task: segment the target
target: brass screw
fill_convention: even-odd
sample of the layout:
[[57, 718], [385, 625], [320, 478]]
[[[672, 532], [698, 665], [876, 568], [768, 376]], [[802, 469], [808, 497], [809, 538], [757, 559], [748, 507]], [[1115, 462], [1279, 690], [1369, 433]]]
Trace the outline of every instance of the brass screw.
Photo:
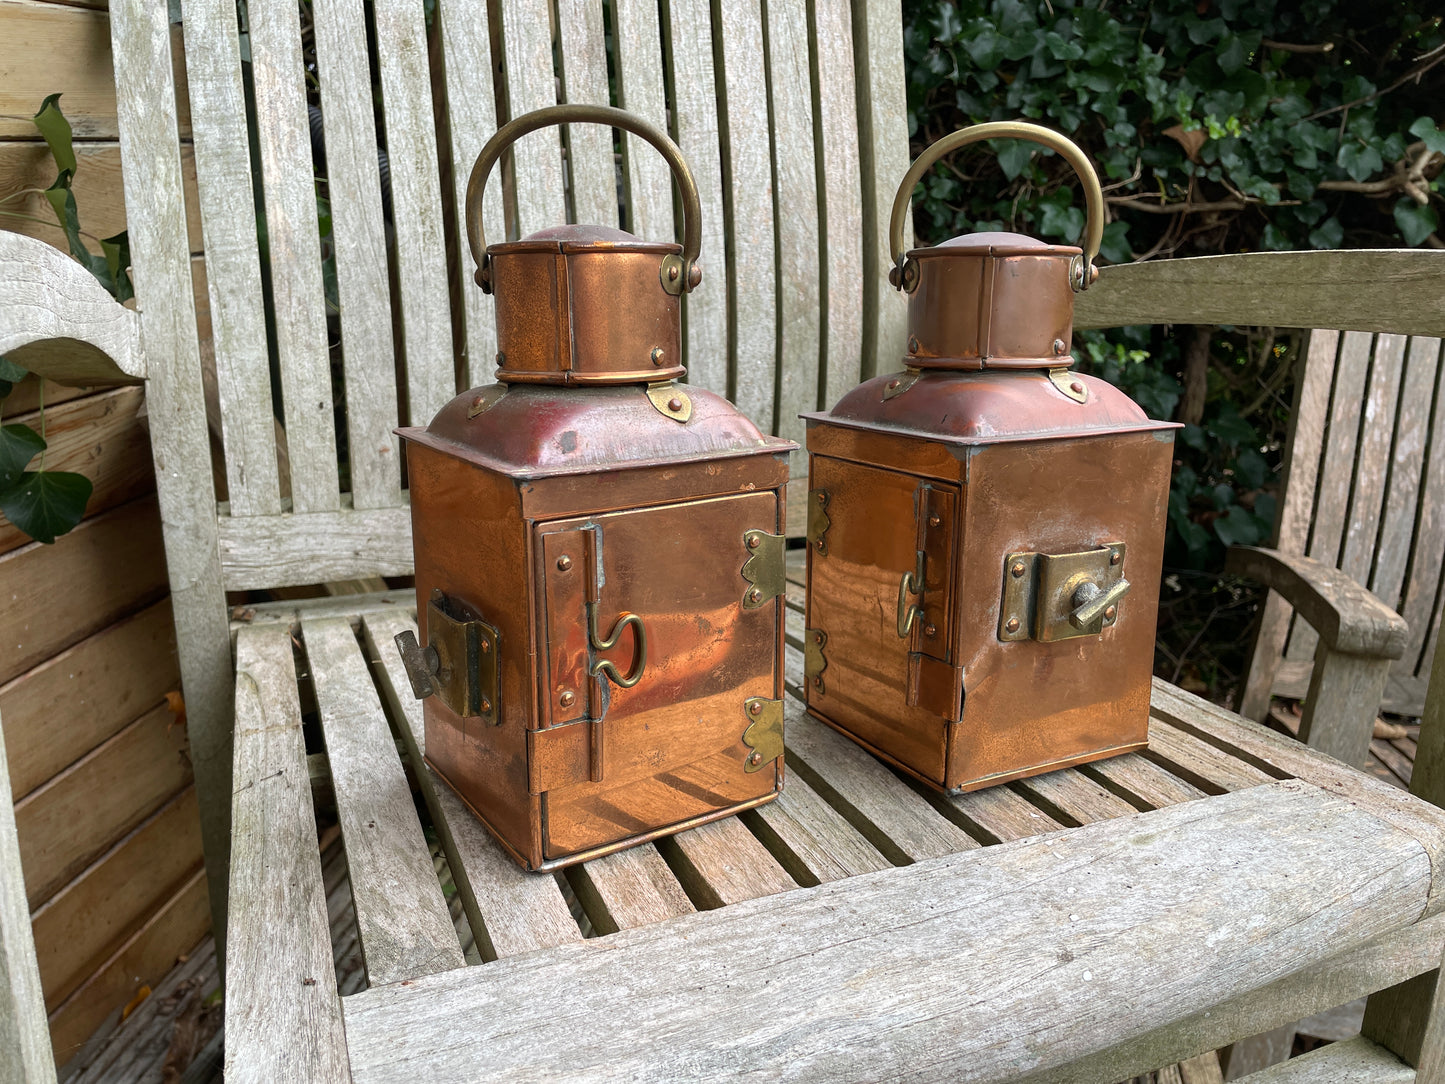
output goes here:
[[674, 397], [668, 401], [668, 409], [674, 412], [680, 412], [683, 408], [683, 401], [678, 397]]
[[757, 765], [761, 763], [762, 759], [761, 753], [755, 750], [748, 756], [748, 762], [753, 765]]
[[1056, 355], [1061, 355], [1065, 353], [1066, 349], [1066, 343], [1060, 338], [1056, 338], [1053, 343], [1053, 349]]
[[479, 705], [481, 713], [485, 714], [490, 713], [492, 709], [492, 705], [489, 699], [482, 697]]
[[822, 539], [819, 539], [814, 542], [814, 547], [817, 551], [822, 552], [824, 548], [824, 543]]
[[556, 567], [563, 572], [571, 568], [572, 562], [570, 556], [564, 555], [559, 557], [556, 563]]
[[1112, 621], [1116, 618], [1117, 611], [1116, 607], [1110, 606], [1105, 610], [1104, 614], [1105, 620]]
[[1070, 384], [1070, 389], [1077, 394], [1083, 394], [1085, 391], [1084, 385], [1079, 381], [1075, 381]]
[[916, 354], [919, 348], [919, 342], [916, 337], [910, 336], [908, 343], [908, 349], [910, 354]]
[[575, 702], [575, 694], [570, 691], [564, 691], [559, 698], [560, 705], [565, 708], [569, 707]]
[[749, 592], [748, 597], [749, 601], [753, 603], [757, 603], [761, 601], [762, 597], [761, 591], [755, 587]]
[[485, 655], [490, 653], [491, 649], [491, 642], [485, 638], [480, 641], [480, 652]]
[[924, 631], [925, 635], [930, 638], [935, 637], [937, 632], [936, 627], [932, 623], [925, 626]]
[[820, 491], [817, 495], [817, 499], [820, 504], [825, 503], [825, 494]]
[[1016, 578], [1021, 577], [1026, 573], [1026, 565], [1021, 561], [1014, 563], [1010, 569], [1011, 575]]
[[1014, 633], [1020, 629], [1020, 620], [1016, 617], [1010, 617], [1006, 623], [1005, 627], [1007, 632]]
[[749, 535], [746, 543], [749, 549], [756, 549], [760, 543], [760, 538], [756, 535]]
[[1115, 565], [1119, 564], [1122, 558], [1122, 554], [1117, 550], [1111, 551], [1110, 562], [1111, 565]]
[[657, 366], [662, 365], [666, 354], [662, 348], [656, 347], [651, 352], [650, 357], [653, 364]]
[[824, 637], [822, 633], [814, 633], [814, 642], [819, 645], [822, 645], [824, 641]]
[[933, 515], [930, 515], [928, 519], [928, 525], [931, 527], [937, 527], [941, 525], [941, 518], [937, 514]]

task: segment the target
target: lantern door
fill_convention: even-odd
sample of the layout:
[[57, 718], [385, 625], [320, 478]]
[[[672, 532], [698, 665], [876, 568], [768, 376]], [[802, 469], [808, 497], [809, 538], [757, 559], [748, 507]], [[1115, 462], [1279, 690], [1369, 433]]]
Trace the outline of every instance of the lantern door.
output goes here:
[[[533, 556], [539, 603], [536, 637], [539, 729], [529, 732], [529, 788], [541, 798], [543, 855], [548, 861], [766, 798], [781, 782], [782, 725], [780, 673], [783, 538], [776, 490], [538, 524], [534, 531]], [[760, 566], [777, 564], [776, 590]]]
[[811, 459], [808, 612], [805, 646], [807, 703], [815, 713], [881, 754], [941, 783], [946, 759], [946, 727], [962, 714], [962, 674], [956, 659], [956, 591], [961, 495], [958, 485], [815, 454]]

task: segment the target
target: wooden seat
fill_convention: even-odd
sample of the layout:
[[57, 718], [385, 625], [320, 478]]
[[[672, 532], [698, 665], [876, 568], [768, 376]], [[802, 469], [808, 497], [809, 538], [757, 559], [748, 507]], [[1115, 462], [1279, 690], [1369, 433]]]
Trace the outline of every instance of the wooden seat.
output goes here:
[[[1424, 1035], [1445, 933], [1438, 912], [1445, 817], [1429, 805], [1162, 684], [1155, 686], [1150, 751], [953, 799], [920, 792], [792, 704], [787, 715], [789, 786], [777, 804], [551, 876], [524, 876], [427, 772], [390, 637], [414, 618], [406, 593], [231, 608], [226, 593], [411, 572], [409, 514], [393, 426], [426, 418], [459, 388], [487, 381], [494, 347], [489, 310], [454, 239], [465, 168], [498, 121], [541, 104], [610, 98], [673, 130], [704, 186], [704, 286], [687, 300], [687, 362], [696, 381], [734, 397], [765, 430], [798, 433], [796, 417], [901, 356], [903, 298], [886, 287], [885, 209], [907, 158], [900, 9], [884, 0], [651, 5], [593, 3], [502, 0], [482, 19], [474, 5], [438, 0], [431, 26], [421, 3], [313, 1], [303, 35], [294, 3], [251, 0], [243, 28], [228, 5], [181, 3], [187, 110], [171, 85], [172, 6], [163, 0], [118, 0], [110, 6], [137, 312], [107, 302], [83, 269], [46, 245], [0, 232], [0, 350], [49, 377], [145, 381], [212, 903], [226, 939], [226, 1071], [234, 1080], [397, 1079], [412, 1071], [698, 1078], [745, 1071], [806, 1079], [912, 1075], [1113, 1081], [1386, 987], [1365, 1031], [1410, 1062], [1434, 1055]], [[608, 134], [580, 129], [521, 142], [506, 184], [489, 189], [489, 236], [518, 235], [575, 216], [657, 237], [671, 231], [672, 203], [663, 166], [622, 140], [621, 219]], [[344, 840], [368, 989], [338, 997], [315, 832], [312, 771], [328, 780]], [[484, 964], [468, 968], [425, 842], [429, 827], [442, 843]], [[323, 264], [305, 86], [319, 82], [331, 264]], [[189, 251], [179, 138], [193, 139], [205, 255]], [[3, 911], [7, 1006], [31, 1035], [39, 1033], [9, 949], [24, 923]], [[205, 399], [213, 361], [221, 447], [212, 478]], [[790, 682], [801, 674], [799, 599], [789, 599]], [[1313, 264], [1287, 278], [1329, 284]], [[376, 170], [379, 144], [389, 156], [390, 189]], [[332, 265], [339, 313], [325, 305]], [[370, 83], [373, 42], [382, 107]]]

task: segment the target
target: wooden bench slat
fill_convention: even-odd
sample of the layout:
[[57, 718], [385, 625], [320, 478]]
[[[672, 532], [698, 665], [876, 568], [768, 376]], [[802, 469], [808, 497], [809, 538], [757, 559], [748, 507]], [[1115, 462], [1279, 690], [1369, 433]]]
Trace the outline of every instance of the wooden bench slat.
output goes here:
[[[1337, 567], [1349, 514], [1349, 500], [1359, 436], [1360, 404], [1364, 401], [1373, 337], [1364, 332], [1350, 331], [1341, 335], [1328, 424], [1324, 437], [1324, 452], [1319, 471], [1318, 493], [1305, 553], [1332, 567]], [[1286, 653], [1287, 659], [1312, 660], [1318, 637], [1310, 627], [1296, 618]]]
[[[1287, 781], [1029, 841], [961, 854], [736, 905], [527, 957], [360, 993], [344, 1004], [357, 1080], [460, 1076], [523, 1079], [584, 1073], [595, 1079], [709, 1077], [789, 1070], [818, 1079], [855, 1080], [895, 1076], [1009, 1081], [1029, 1072], [1057, 1079], [1061, 1066], [1198, 1012], [1202, 998], [1218, 1004], [1412, 923], [1423, 905], [1432, 871], [1415, 838], [1307, 783]], [[567, 1023], [539, 1044], [533, 1030], [516, 1028], [517, 1006], [537, 1003], [567, 989]], [[1207, 893], [1201, 855], [1210, 867], [1234, 870], [1226, 892]], [[1079, 1025], [1080, 989], [1089, 991], [1089, 1022]], [[637, 1034], [667, 1033], [668, 1043], [638, 1044]], [[1315, 842], [1302, 856], [1298, 843], [1304, 832]], [[886, 1007], [878, 1002], [879, 983], [890, 991]]]
[[686, 356], [689, 382], [726, 396], [729, 380], [726, 241], [719, 134], [719, 101], [715, 79], [710, 3], [706, 0], [671, 0], [667, 6], [670, 18], [663, 31], [672, 58], [673, 80], [672, 116], [674, 137], [695, 174], [702, 213], [701, 285], [684, 297]]
[[[501, 5], [502, 36], [509, 120], [536, 109], [557, 104], [554, 76], [550, 4], [536, 0], [505, 0]], [[535, 231], [566, 223], [565, 187], [561, 156], [560, 129], [551, 126], [525, 136], [513, 145], [510, 156], [514, 163], [516, 213], [514, 237], [524, 237]], [[490, 183], [502, 188], [500, 175], [495, 175]], [[470, 171], [472, 159], [465, 159], [461, 169]]]
[[[1399, 401], [1399, 409], [1390, 456], [1388, 483], [1378, 536], [1378, 547], [1368, 587], [1391, 608], [1402, 605], [1405, 577], [1411, 553], [1421, 541], [1424, 549], [1441, 552], [1440, 535], [1417, 537], [1415, 530], [1420, 491], [1424, 479], [1426, 450], [1429, 443], [1429, 425], [1440, 344], [1438, 339], [1415, 338], [1408, 341]], [[1413, 674], [1416, 660], [1396, 662], [1395, 670]]]
[[[761, 835], [765, 844], [799, 883], [819, 883], [887, 868], [893, 865], [835, 810], [795, 773], [787, 781], [784, 790], [776, 801], [758, 809], [755, 814], [761, 823]], [[767, 833], [776, 838], [770, 843]]]
[[[459, 227], [458, 268], [465, 329], [463, 352], [465, 367], [464, 377], [469, 387], [492, 383], [496, 342], [493, 300], [474, 284], [475, 264], [465, 240], [465, 196], [470, 170], [485, 142], [497, 127], [489, 20], [479, 17], [478, 8], [464, 0], [438, 0], [436, 17], [441, 41], [447, 103], [453, 210]], [[501, 183], [491, 183], [484, 194], [483, 213], [486, 237], [500, 239], [507, 236]]]
[[980, 847], [973, 838], [945, 818], [876, 759], [848, 739], [805, 714], [800, 705], [789, 703], [785, 709], [785, 760], [791, 772], [802, 777], [862, 833], [889, 860], [899, 864]]
[[693, 912], [695, 908], [655, 845], [645, 844], [567, 869], [568, 879], [596, 931], [605, 934], [657, 922]]
[[[280, 372], [292, 508], [300, 513], [337, 511], [340, 505], [336, 439], [315, 181], [299, 26], [294, 8], [283, 0], [264, 0], [249, 12], [256, 106], [277, 350]], [[250, 378], [265, 385], [263, 403], [268, 426], [271, 418], [269, 369], [265, 365]], [[226, 363], [218, 343], [217, 366]], [[210, 276], [211, 252], [207, 245], [207, 269]]]
[[457, 392], [439, 171], [424, 9], [408, 0], [375, 0], [373, 6], [376, 46], [386, 125], [386, 142], [391, 188], [396, 280], [407, 383], [409, 420], [412, 425], [426, 425]]
[[1326, 1080], [1332, 1084], [1412, 1084], [1416, 1079], [1416, 1071], [1386, 1049], [1360, 1036], [1340, 1042], [1335, 1042], [1241, 1078], [1241, 1084], [1313, 1084]]
[[1162, 760], [1167, 769], [1201, 789], [1215, 792], [1242, 789], [1270, 781], [1272, 777], [1251, 764], [1240, 761], [1155, 718], [1151, 718], [1148, 749], [1142, 754], [1151, 759]]
[[[229, 502], [234, 515], [278, 514], [281, 510], [264, 306], [236, 18], [225, 6], [212, 6], [190, 13], [184, 41], [202, 229]], [[272, 98], [262, 93], [274, 87], [275, 70], [263, 39], [252, 38], [258, 115], [268, 119]], [[279, 260], [286, 251], [284, 211], [277, 209], [282, 238], [272, 257]], [[316, 238], [314, 196], [310, 201], [311, 237]], [[292, 13], [291, 39], [297, 38], [297, 21]], [[295, 80], [301, 80], [298, 47]], [[268, 212], [268, 236], [274, 233]], [[319, 255], [314, 269], [319, 282]], [[255, 21], [266, 23], [258, 10]]]
[[380, 662], [381, 687], [416, 773], [475, 938], [484, 958], [498, 958], [581, 938], [581, 932], [553, 878], [526, 873], [508, 856], [450, 787], [424, 761], [425, 738], [422, 704], [414, 698], [393, 638], [403, 631], [417, 632], [412, 614], [394, 612], [368, 615], [361, 621], [368, 649]]
[[1373, 587], [1372, 572], [1390, 466], [1392, 440], [1397, 431], [1396, 420], [1400, 402], [1399, 393], [1405, 366], [1406, 336], [1382, 333], [1375, 340], [1367, 394], [1364, 403], [1351, 492], [1351, 500], [1338, 567], [1362, 585]]
[[378, 165], [378, 146], [364, 17], [354, 0], [314, 0], [313, 15], [317, 64], [321, 88], [327, 179], [341, 327], [351, 494], [356, 509], [388, 508], [402, 504], [398, 440], [392, 431], [399, 423], [388, 262]]
[[[1438, 626], [1436, 602], [1445, 554], [1445, 547], [1430, 544], [1428, 540], [1445, 537], [1445, 438], [1430, 442], [1427, 459], [1422, 468], [1416, 547], [1400, 613], [1411, 629], [1406, 650], [1399, 664], [1401, 669], [1428, 680]], [[1445, 433], [1445, 359], [1441, 355], [1441, 340], [1415, 339], [1414, 347], [1428, 353], [1433, 348], [1436, 360], [1436, 376], [1431, 395], [1435, 407], [1429, 430], [1435, 434]], [[1411, 704], [1424, 704], [1424, 690], [1421, 686], [1419, 695]]]
[[1137, 753], [1132, 753], [1083, 766], [1080, 770], [1126, 801], [1150, 808], [1158, 808], [1206, 797], [1205, 792]]
[[226, 1079], [261, 1082], [308, 1079], [348, 1080], [348, 1059], [330, 937], [290, 636], [284, 627], [241, 629], [236, 636], [237, 662], [229, 912], [226, 946]]
[[[612, 7], [619, 106], [666, 131], [668, 124], [664, 87], [658, 5], [640, 0], [614, 0]], [[622, 142], [631, 233], [648, 241], [671, 240], [674, 230], [672, 184], [669, 166], [654, 149], [634, 135], [623, 133]]]
[[[557, 27], [562, 67], [562, 99], [569, 103], [610, 104], [606, 40], [604, 34], [602, 5], [590, 0], [557, 0]], [[579, 223], [616, 227], [619, 223], [617, 188], [611, 129], [599, 124], [567, 125], [566, 134], [574, 219]]]
[[776, 407], [774, 391], [777, 317], [771, 141], [768, 127], [757, 120], [768, 115], [761, 0], [734, 0], [719, 7], [714, 52], [722, 61], [718, 72], [720, 127], [730, 243], [727, 250], [727, 282], [732, 301], [729, 338], [729, 398], [762, 429], [772, 432]]
[[739, 819], [732, 817], [712, 822], [659, 841], [658, 851], [666, 857], [671, 856], [670, 865], [689, 897], [702, 907], [718, 907], [796, 888], [797, 884]]
[[1063, 826], [1013, 789], [1002, 786], [956, 795], [939, 795], [938, 800], [954, 813], [1001, 842], [1006, 842], [1058, 830]]
[[374, 986], [464, 965], [464, 957], [440, 887], [375, 685], [350, 623], [340, 618], [311, 620], [303, 615], [302, 630], [329, 758], [368, 980]]
[[1019, 780], [1011, 785], [1037, 802], [1052, 818], [1063, 823], [1083, 824], [1137, 813], [1135, 807], [1083, 774], [1072, 769], [1065, 769]]

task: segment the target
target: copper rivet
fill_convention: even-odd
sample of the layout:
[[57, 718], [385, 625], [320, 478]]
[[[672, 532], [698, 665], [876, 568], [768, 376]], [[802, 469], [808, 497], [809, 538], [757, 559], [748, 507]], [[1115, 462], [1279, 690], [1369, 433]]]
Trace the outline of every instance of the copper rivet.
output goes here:
[[928, 520], [928, 525], [932, 527], [937, 527], [941, 525], [941, 518], [937, 515], [931, 515]]
[[669, 410], [676, 412], [681, 411], [683, 407], [683, 402], [679, 397], [675, 397], [669, 400], [668, 405]]
[[762, 597], [760, 589], [753, 588], [749, 593], [748, 597], [750, 602], [756, 603], [760, 601]]
[[556, 567], [563, 572], [571, 568], [572, 562], [569, 556], [564, 555], [559, 557], [556, 563]]
[[1020, 620], [1016, 617], [1011, 617], [1006, 623], [1005, 627], [1008, 632], [1013, 633], [1018, 631], [1020, 627]]
[[499, 367], [503, 367], [505, 363], [505, 356], [504, 352], [497, 352], [495, 355], [495, 364]]
[[1024, 575], [1026, 571], [1026, 567], [1024, 563], [1020, 561], [1013, 564], [1010, 570], [1011, 574], [1016, 578]]
[[763, 707], [760, 702], [754, 702], [749, 707], [749, 713], [755, 716], [761, 714]]
[[748, 756], [749, 763], [756, 765], [762, 762], [762, 758], [761, 753], [755, 750]]
[[491, 649], [491, 644], [489, 640], [483, 639], [480, 643], [480, 650], [482, 654], [489, 654]]
[[484, 714], [490, 713], [492, 706], [490, 700], [485, 697], [481, 698], [479, 707], [481, 712]]
[[1115, 606], [1110, 606], [1105, 611], [1104, 615], [1105, 619], [1111, 621], [1115, 619], [1117, 611]]
[[570, 691], [564, 691], [559, 698], [560, 705], [565, 708], [571, 706], [575, 700], [575, 694]]
[[821, 676], [815, 676], [813, 680], [813, 685], [816, 687], [821, 688], [822, 682]]
[[661, 365], [665, 357], [665, 353], [662, 348], [656, 347], [651, 352], [650, 357], [654, 365]]
[[1055, 354], [1062, 355], [1066, 350], [1066, 343], [1060, 338], [1056, 338], [1053, 343], [1053, 347]]
[[916, 337], [910, 336], [908, 343], [908, 349], [910, 353], [916, 354], [919, 348], [919, 343]]
[[820, 504], [825, 503], [825, 495], [821, 492], [817, 494], [817, 499]]
[[1085, 390], [1084, 386], [1080, 381], [1075, 381], [1070, 384], [1070, 389], [1077, 394], [1083, 394]]
[[747, 540], [747, 546], [751, 549], [756, 549], [760, 543], [760, 538], [756, 535], [750, 535]]
[[814, 638], [814, 642], [820, 645], [824, 642], [824, 638], [822, 633], [815, 633]]
[[670, 281], [675, 281], [678, 279], [680, 272], [678, 267], [675, 263], [668, 266], [668, 277]]
[[932, 638], [937, 634], [936, 626], [929, 624], [924, 627], [924, 632], [926, 636]]
[[820, 552], [824, 549], [824, 543], [822, 539], [819, 539], [814, 542], [814, 548]]
[[1121, 560], [1122, 556], [1119, 551], [1116, 550], [1111, 553], [1110, 562], [1111, 565], [1117, 565]]
[[898, 388], [900, 384], [900, 380], [893, 380], [888, 384], [888, 388], [891, 390]]

